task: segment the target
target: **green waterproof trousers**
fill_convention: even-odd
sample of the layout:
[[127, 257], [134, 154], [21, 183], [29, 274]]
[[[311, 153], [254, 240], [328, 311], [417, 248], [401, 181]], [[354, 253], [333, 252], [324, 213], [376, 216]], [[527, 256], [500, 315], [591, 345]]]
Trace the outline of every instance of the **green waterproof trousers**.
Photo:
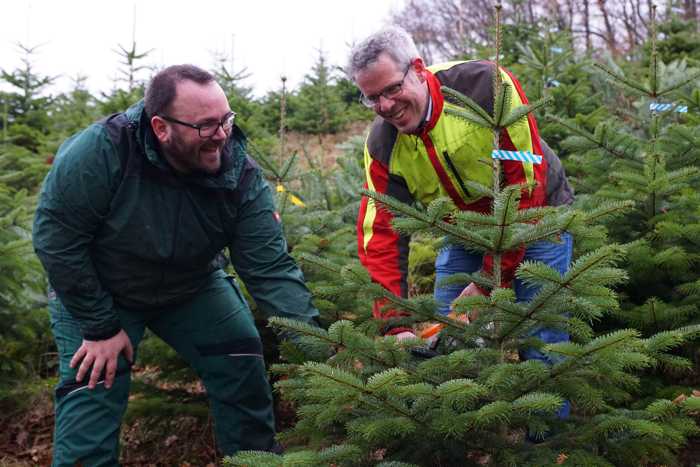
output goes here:
[[[135, 311], [116, 307], [122, 327], [129, 336], [135, 351], [147, 327], [177, 351], [196, 371], [205, 385], [214, 419], [217, 444], [223, 454], [230, 455], [240, 450], [270, 450], [274, 441], [274, 424], [271, 392], [264, 365], [261, 342], [250, 311], [236, 283], [220, 270], [213, 273], [209, 281], [195, 297], [179, 305], [155, 310]], [[124, 356], [120, 354], [116, 378], [111, 388], [106, 391], [102, 379], [94, 390], [87, 389], [89, 374], [79, 383], [74, 380], [77, 370], [69, 367], [70, 360], [83, 341], [77, 323], [52, 292], [49, 298], [52, 331], [58, 348], [60, 374], [55, 396], [56, 415], [52, 466], [73, 466], [78, 462], [85, 467], [118, 465], [120, 424], [127, 405], [130, 382], [130, 366]]]

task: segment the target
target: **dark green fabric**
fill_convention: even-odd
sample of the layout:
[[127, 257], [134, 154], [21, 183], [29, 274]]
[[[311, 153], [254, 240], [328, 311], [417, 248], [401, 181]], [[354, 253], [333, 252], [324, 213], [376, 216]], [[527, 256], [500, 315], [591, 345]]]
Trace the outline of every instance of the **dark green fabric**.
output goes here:
[[[208, 277], [203, 289], [192, 299], [179, 305], [158, 310], [137, 311], [116, 307], [115, 312], [136, 350], [146, 326], [175, 349], [197, 372], [202, 379], [210, 399], [218, 447], [228, 456], [242, 449], [265, 450], [272, 448], [274, 434], [272, 398], [262, 356], [260, 339], [249, 309], [238, 288], [218, 270]], [[127, 404], [130, 378], [129, 367], [122, 355], [119, 360], [118, 375], [111, 389], [106, 390], [101, 382], [94, 390], [86, 389], [87, 377], [81, 384], [74, 381], [76, 370], [69, 368], [68, 363], [82, 342], [78, 323], [56, 297], [49, 301], [52, 329], [58, 346], [59, 358], [59, 383], [56, 390], [56, 422], [54, 438], [54, 466], [72, 466], [78, 461], [87, 466], [112, 466], [118, 463], [118, 442], [120, 422]]]
[[300, 270], [288, 254], [281, 227], [274, 214], [273, 196], [258, 167], [246, 154], [244, 135], [236, 127], [222, 155], [222, 170], [216, 175], [195, 174], [184, 176], [173, 171], [160, 155], [142, 104], [138, 103], [126, 112], [131, 126], [121, 129], [125, 132], [119, 147], [114, 146], [103, 123], [94, 124], [66, 141], [60, 148], [42, 189], [33, 229], [35, 249], [49, 276], [49, 280], [62, 302], [79, 323], [83, 336], [89, 339], [103, 339], [114, 335], [121, 326], [115, 311], [115, 304], [134, 310], [144, 310], [177, 304], [194, 296], [217, 267], [213, 260], [218, 252], [229, 246], [233, 264], [263, 312], [309, 321], [317, 314]]

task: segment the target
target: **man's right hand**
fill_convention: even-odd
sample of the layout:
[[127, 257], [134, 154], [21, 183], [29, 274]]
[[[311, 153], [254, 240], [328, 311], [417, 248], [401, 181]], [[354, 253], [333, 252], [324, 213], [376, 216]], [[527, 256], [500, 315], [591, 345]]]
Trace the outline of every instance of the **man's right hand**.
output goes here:
[[101, 373], [105, 368], [105, 378], [104, 382], [106, 390], [110, 388], [114, 380], [117, 368], [118, 355], [123, 351], [126, 358], [129, 362], [133, 362], [133, 348], [130, 339], [124, 330], [120, 330], [118, 334], [106, 340], [96, 341], [83, 340], [81, 347], [77, 350], [70, 362], [70, 367], [74, 368], [80, 363], [76, 378], [79, 383], [92, 367], [88, 387], [90, 389], [94, 389], [99, 380]]
[[394, 335], [393, 336], [399, 341], [406, 339], [410, 339], [418, 337], [412, 332], [408, 331], [404, 331]]
[[[484, 292], [472, 281], [467, 287], [465, 287], [455, 300], [463, 297], [474, 296], [485, 296]], [[478, 316], [478, 310], [472, 310], [465, 314], [460, 316], [459, 319], [463, 320], [468, 324], [472, 321], [476, 320]], [[454, 301], [450, 307], [450, 311], [454, 311]]]

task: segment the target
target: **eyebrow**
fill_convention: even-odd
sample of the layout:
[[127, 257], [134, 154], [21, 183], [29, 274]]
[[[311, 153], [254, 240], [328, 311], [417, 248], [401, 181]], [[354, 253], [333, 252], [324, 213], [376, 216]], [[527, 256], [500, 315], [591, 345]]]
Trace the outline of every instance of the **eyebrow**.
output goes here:
[[199, 125], [203, 125], [216, 123], [216, 124], [220, 123], [226, 118], [230, 116], [235, 113], [229, 109], [222, 117], [218, 119], [212, 117], [207, 119], [202, 120], [197, 123]]

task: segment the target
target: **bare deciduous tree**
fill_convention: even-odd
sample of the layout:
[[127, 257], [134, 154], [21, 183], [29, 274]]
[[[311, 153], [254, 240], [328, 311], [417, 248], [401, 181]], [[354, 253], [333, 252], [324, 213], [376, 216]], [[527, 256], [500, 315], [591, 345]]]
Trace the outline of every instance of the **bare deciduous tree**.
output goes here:
[[[536, 25], [544, 30], [572, 31], [575, 46], [590, 53], [599, 53], [605, 49], [614, 54], [628, 54], [646, 39], [652, 0], [513, 0], [503, 2], [503, 16], [507, 23]], [[392, 16], [392, 21], [408, 30], [413, 36], [421, 52], [428, 63], [473, 55], [477, 47], [490, 44], [495, 0], [407, 0], [405, 6]], [[673, 13], [698, 24], [697, 0], [666, 0], [667, 9], [659, 9], [657, 21], [663, 21]]]

